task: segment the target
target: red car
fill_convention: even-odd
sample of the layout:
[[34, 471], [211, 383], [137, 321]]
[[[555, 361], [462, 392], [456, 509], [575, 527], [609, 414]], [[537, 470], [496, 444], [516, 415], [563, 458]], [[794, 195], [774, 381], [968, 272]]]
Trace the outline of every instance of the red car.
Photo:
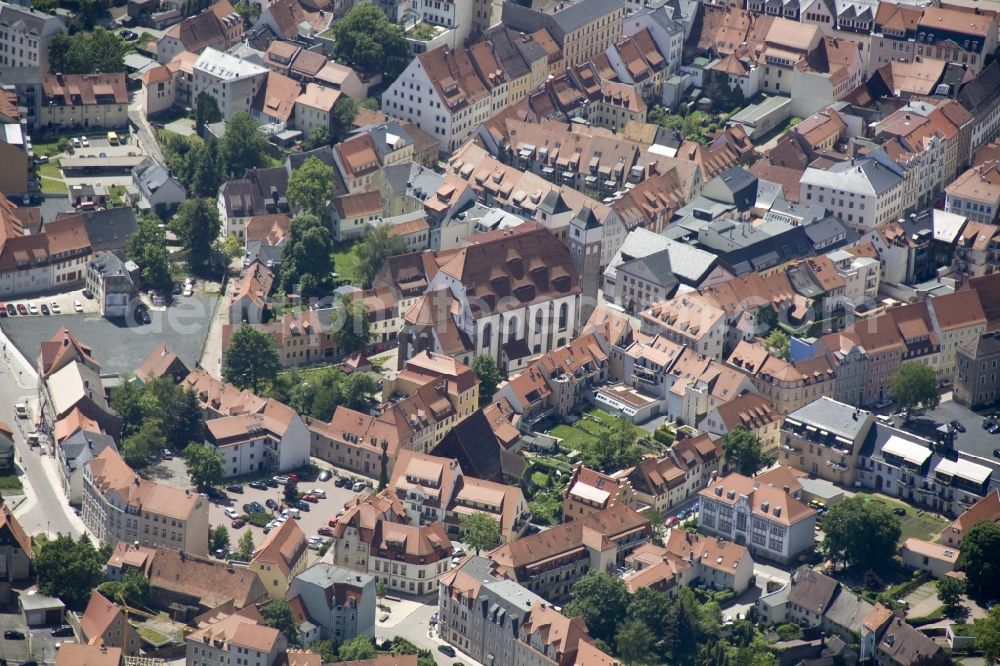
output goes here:
[[334, 535], [332, 528], [324, 526], [325, 527], [320, 527], [317, 531], [318, 534], [322, 536], [333, 537]]
[[234, 529], [239, 529], [243, 527], [247, 522], [241, 518], [237, 518], [231, 521], [231, 527]]
[[312, 503], [319, 503], [319, 498], [315, 495], [310, 493], [305, 495], [301, 498], [304, 501]]
[[22, 303], [21, 303], [16, 306], [17, 310], [20, 315], [27, 315], [28, 313], [27, 307]]
[[339, 518], [334, 518], [329, 520], [328, 523], [329, 527], [332, 528], [336, 526], [339, 521]]
[[6, 308], [6, 305], [1, 302], [0, 303], [0, 317], [7, 317], [8, 315]]

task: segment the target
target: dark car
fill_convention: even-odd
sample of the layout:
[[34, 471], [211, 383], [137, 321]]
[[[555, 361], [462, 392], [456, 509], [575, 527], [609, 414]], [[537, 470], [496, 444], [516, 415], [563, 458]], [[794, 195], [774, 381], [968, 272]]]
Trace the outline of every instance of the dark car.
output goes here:
[[94, 299], [94, 294], [88, 289], [83, 289], [82, 294], [85, 298], [90, 299]]
[[987, 430], [996, 422], [990, 417], [984, 417], [982, 424], [982, 429]]
[[246, 525], [246, 521], [242, 518], [237, 518], [232, 520], [231, 525], [232, 529], [239, 529]]
[[28, 310], [24, 303], [21, 303], [17, 304], [16, 309], [19, 315], [28, 315]]
[[271, 488], [275, 488], [279, 487], [279, 483], [272, 477], [270, 477], [264, 480], [264, 481], [267, 486]]
[[318, 478], [319, 481], [323, 482], [327, 481], [332, 477], [332, 473], [328, 470], [324, 470], [319, 473]]
[[449, 657], [455, 658], [456, 654], [454, 648], [449, 645], [438, 645], [438, 650]]
[[254, 506], [255, 502], [250, 502], [252, 503], [247, 503], [243, 505], [242, 509], [245, 514], [251, 514], [256, 512]]
[[68, 625], [62, 625], [51, 630], [51, 635], [54, 637], [69, 637], [74, 636], [74, 631], [72, 627]]
[[256, 501], [249, 503], [252, 508], [252, 512], [259, 513], [266, 513], [265, 509], [263, 505]]
[[993, 450], [993, 453], [994, 457], [1000, 458], [1000, 448], [997, 448]]
[[990, 434], [997, 434], [1000, 430], [1000, 423], [994, 423], [988, 427], [987, 430]]
[[7, 314], [11, 316], [15, 316], [17, 313], [17, 308], [12, 304], [7, 304], [6, 306], [6, 310]]
[[347, 486], [349, 482], [346, 478], [342, 477], [337, 477], [334, 483], [338, 488]]
[[268, 486], [265, 482], [259, 480], [255, 480], [248, 483], [249, 487], [260, 490], [266, 490]]
[[47, 316], [51, 313], [48, 307], [45, 303], [42, 303], [40, 307], [41, 313]]
[[957, 432], [961, 433], [965, 433], [966, 429], [964, 425], [959, 421], [957, 420], [951, 420], [950, 424]]
[[172, 287], [171, 292], [174, 295], [180, 295], [182, 292], [182, 286], [179, 282], [175, 282]]
[[237, 484], [231, 484], [226, 486], [226, 491], [233, 493], [239, 494], [243, 494], [244, 490], [242, 486]]
[[311, 510], [310, 504], [304, 501], [300, 500], [293, 501], [290, 505], [302, 511], [307, 512]]
[[279, 506], [276, 500], [272, 499], [267, 499], [265, 502], [266, 507], [272, 510], [278, 510]]
[[14, 630], [9, 630], [4, 632], [4, 640], [25, 640], [25, 635], [23, 632]]
[[905, 516], [907, 512], [905, 508], [899, 507], [895, 507], [892, 511], [894, 515], [899, 516]]

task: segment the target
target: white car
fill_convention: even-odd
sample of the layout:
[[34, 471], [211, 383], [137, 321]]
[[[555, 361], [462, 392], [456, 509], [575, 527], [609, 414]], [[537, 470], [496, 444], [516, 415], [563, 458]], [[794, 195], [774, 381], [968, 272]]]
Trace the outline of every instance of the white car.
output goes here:
[[239, 517], [239, 513], [235, 509], [231, 508], [226, 508], [224, 512], [227, 517], [231, 519], [235, 519]]
[[193, 289], [191, 285], [186, 285], [183, 290], [183, 294], [185, 297], [189, 297], [193, 295]]
[[50, 308], [52, 313], [55, 314], [59, 314], [61, 313], [61, 309], [58, 303], [54, 301], [53, 300], [50, 304]]
[[71, 139], [72, 147], [77, 148], [81, 147], [81, 143], [79, 139], [80, 138], [74, 137]]
[[326, 494], [324, 490], [318, 488], [314, 488], [307, 492], [321, 499], [326, 499]]
[[90, 147], [89, 139], [85, 136], [81, 136], [83, 137], [80, 137], [80, 142], [83, 147]]
[[359, 481], [355, 483], [354, 483], [351, 489], [355, 492], [360, 492], [364, 490], [366, 486], [364, 482]]
[[83, 313], [83, 308], [82, 304], [79, 300], [75, 300], [73, 305], [75, 312], [79, 313]]
[[29, 313], [33, 315], [38, 314], [39, 311], [37, 306], [33, 303], [30, 303], [28, 306]]

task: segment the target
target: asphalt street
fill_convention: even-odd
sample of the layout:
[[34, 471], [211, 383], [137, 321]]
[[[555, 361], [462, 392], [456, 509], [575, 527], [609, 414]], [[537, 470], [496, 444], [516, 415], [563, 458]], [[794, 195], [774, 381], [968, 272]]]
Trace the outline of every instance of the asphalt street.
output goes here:
[[42, 453], [40, 448], [31, 449], [26, 442], [26, 435], [33, 430], [32, 421], [16, 418], [14, 408], [17, 403], [34, 401], [36, 394], [36, 377], [33, 369], [24, 357], [16, 351], [0, 331], [0, 343], [3, 347], [0, 369], [0, 419], [11, 425], [14, 435], [18, 466], [23, 472], [22, 481], [25, 487], [26, 500], [14, 513], [28, 534], [43, 532], [53, 535], [58, 533], [80, 535], [83, 531], [82, 522], [69, 505], [59, 484], [56, 460]]

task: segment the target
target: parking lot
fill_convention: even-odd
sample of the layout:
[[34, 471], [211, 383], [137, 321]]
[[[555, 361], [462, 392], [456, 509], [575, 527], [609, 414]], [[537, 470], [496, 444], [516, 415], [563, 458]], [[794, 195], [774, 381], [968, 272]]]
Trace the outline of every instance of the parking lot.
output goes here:
[[[235, 548], [244, 531], [251, 530], [254, 534], [254, 542], [259, 545], [264, 538], [263, 529], [248, 524], [237, 530], [231, 527], [232, 519], [226, 515], [225, 510], [229, 507], [242, 516], [244, 505], [254, 501], [264, 505], [269, 498], [279, 505], [279, 512], [269, 510], [270, 514], [277, 515], [284, 506], [282, 487], [260, 490], [252, 488], [243, 483], [243, 494], [227, 493], [230, 504], [211, 503], [209, 511], [209, 521], [212, 527], [223, 523], [229, 529], [231, 548]], [[310, 511], [300, 511], [299, 526], [307, 536], [316, 535], [319, 528], [327, 525], [329, 520], [335, 516], [347, 501], [359, 495], [349, 488], [336, 488], [334, 477], [326, 481], [299, 481], [298, 486], [299, 493], [305, 493], [314, 487], [323, 490], [327, 497], [314, 504], [310, 504]]]
[[0, 613], [0, 635], [8, 631], [18, 631], [25, 635], [25, 640], [11, 639], [3, 639], [0, 643], [0, 658], [6, 659], [9, 663], [18, 664], [32, 658], [41, 663], [53, 663], [58, 649], [56, 645], [65, 642], [74, 642], [74, 637], [65, 638], [51, 636], [52, 627], [38, 627], [29, 630], [26, 626], [22, 614], [14, 612]]
[[[77, 314], [74, 303], [78, 302], [82, 308], [82, 314], [98, 314], [99, 304], [95, 299], [89, 299], [83, 296], [83, 288], [69, 292], [14, 300], [4, 301], [4, 305], [13, 305], [16, 309], [18, 305], [24, 305], [27, 310], [32, 303], [36, 306], [36, 314], [16, 315], [14, 316], [45, 316], [41, 311], [40, 307], [43, 303], [48, 307], [51, 315], [70, 314]], [[58, 311], [53, 305], [57, 305]]]
[[62, 324], [70, 329], [78, 339], [92, 347], [96, 360], [102, 365], [102, 374], [131, 374], [137, 365], [162, 341], [191, 369], [200, 358], [218, 296], [197, 293], [192, 297], [177, 296], [168, 308], [150, 310], [150, 324], [140, 324], [134, 321], [111, 321], [95, 314], [67, 314], [63, 307], [63, 314], [55, 316], [17, 316], [0, 319], [0, 328], [27, 359], [37, 358], [40, 342], [50, 339]]

